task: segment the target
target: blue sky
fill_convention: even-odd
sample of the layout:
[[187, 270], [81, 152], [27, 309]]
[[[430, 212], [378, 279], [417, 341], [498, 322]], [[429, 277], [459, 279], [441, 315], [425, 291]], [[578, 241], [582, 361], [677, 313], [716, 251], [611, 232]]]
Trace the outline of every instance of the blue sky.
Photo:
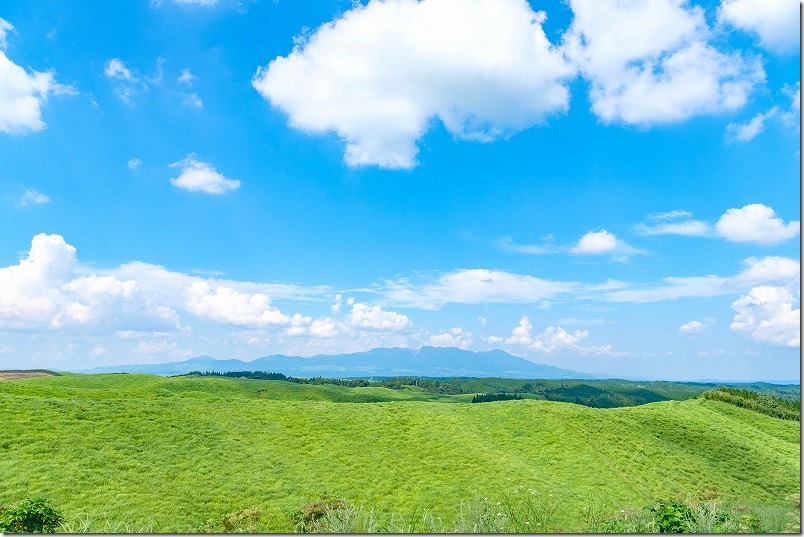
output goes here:
[[100, 365], [172, 361], [200, 355], [249, 359], [274, 353], [307, 355], [365, 350], [380, 346], [444, 345], [479, 350], [499, 348], [534, 361], [589, 372], [674, 379], [790, 379], [799, 377], [800, 313], [800, 105], [798, 4], [790, 1], [724, 0], [720, 2], [581, 0], [565, 2], [402, 0], [366, 3], [210, 0], [135, 0], [113, 3], [10, 0], [0, 13], [0, 368], [87, 368]]

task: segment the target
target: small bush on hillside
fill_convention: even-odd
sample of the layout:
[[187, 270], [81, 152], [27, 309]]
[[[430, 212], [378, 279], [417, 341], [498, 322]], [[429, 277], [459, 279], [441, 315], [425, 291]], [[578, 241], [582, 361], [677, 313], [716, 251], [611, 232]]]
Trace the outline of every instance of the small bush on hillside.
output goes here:
[[49, 501], [42, 498], [24, 499], [12, 508], [0, 507], [0, 532], [5, 533], [54, 533], [59, 527], [63, 519], [62, 515], [51, 506]]
[[327, 517], [333, 518], [333, 516], [347, 507], [347, 503], [342, 500], [333, 499], [325, 495], [321, 500], [313, 502], [306, 503], [298, 512], [294, 513], [292, 517], [295, 522], [295, 529], [297, 533], [326, 532]]
[[264, 529], [259, 526], [261, 512], [257, 509], [252, 508], [232, 512], [221, 517], [208, 519], [195, 528], [195, 531], [201, 533], [257, 533]]

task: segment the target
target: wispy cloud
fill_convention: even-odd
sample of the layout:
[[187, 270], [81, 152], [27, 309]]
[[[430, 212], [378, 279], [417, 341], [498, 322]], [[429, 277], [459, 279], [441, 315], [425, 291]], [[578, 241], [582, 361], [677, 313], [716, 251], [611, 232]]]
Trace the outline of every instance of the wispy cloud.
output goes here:
[[19, 205], [24, 207], [34, 205], [40, 205], [49, 203], [51, 201], [49, 197], [45, 194], [34, 189], [30, 188], [26, 188], [23, 192], [19, 201]]

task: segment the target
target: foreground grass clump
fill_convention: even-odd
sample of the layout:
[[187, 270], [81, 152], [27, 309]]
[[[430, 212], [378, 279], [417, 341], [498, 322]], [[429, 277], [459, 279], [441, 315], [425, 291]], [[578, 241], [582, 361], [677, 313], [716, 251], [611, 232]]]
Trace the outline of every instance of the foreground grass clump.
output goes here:
[[602, 409], [531, 399], [470, 404], [471, 395], [454, 396], [388, 388], [298, 384], [275, 380], [211, 378], [164, 378], [146, 375], [65, 375], [0, 382], [0, 414], [4, 419], [0, 440], [0, 504], [10, 505], [32, 495], [50, 498], [65, 516], [64, 528], [92, 532], [125, 531], [177, 532], [230, 531], [294, 532], [299, 507], [326, 494], [354, 505], [370, 505], [379, 528], [443, 523], [448, 531], [472, 520], [468, 510], [475, 491], [503, 491], [525, 484], [541, 499], [552, 498], [549, 530], [586, 531], [583, 509], [591, 495], [601, 495], [600, 513], [615, 513], [624, 506], [644, 507], [657, 498], [696, 497], [732, 502], [750, 500], [762, 508], [788, 510], [785, 497], [800, 492], [800, 422], [781, 420], [719, 401], [695, 399], [654, 403], [637, 407]]
[[23, 499], [14, 507], [6, 507], [0, 506], [0, 533], [53, 533], [59, 528], [63, 520], [61, 513], [54, 509], [46, 499], [41, 498]]
[[[520, 486], [495, 498], [483, 497], [475, 495], [469, 500], [462, 502], [452, 524], [425, 511], [419, 516], [404, 517], [396, 513], [388, 515], [378, 514], [374, 509], [355, 505], [345, 501], [328, 499], [309, 503], [296, 515], [298, 521], [295, 530], [300, 533], [557, 533], [565, 531], [553, 518], [558, 506], [553, 496], [543, 497], [533, 489]], [[641, 509], [622, 509], [613, 516], [602, 518], [586, 507], [583, 514], [585, 524], [580, 531], [591, 533], [683, 533], [707, 534], [722, 533], [768, 533], [797, 532], [795, 524], [783, 525], [782, 520], [772, 516], [763, 520], [757, 512], [741, 505], [726, 505], [718, 501], [703, 501], [668, 499], [658, 501]]]

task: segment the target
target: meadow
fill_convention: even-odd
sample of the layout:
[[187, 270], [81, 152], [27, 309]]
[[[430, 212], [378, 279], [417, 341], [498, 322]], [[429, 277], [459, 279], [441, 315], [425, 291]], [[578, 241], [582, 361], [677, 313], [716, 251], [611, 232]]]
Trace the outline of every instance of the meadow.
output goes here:
[[66, 516], [65, 527], [74, 531], [136, 531], [187, 532], [209, 530], [229, 513], [253, 513], [254, 529], [265, 532], [294, 531], [294, 514], [325, 496], [370, 510], [380, 519], [396, 516], [412, 520], [427, 516], [452, 525], [463, 507], [486, 497], [491, 505], [514, 494], [531, 494], [553, 505], [548, 530], [587, 531], [591, 510], [603, 517], [642, 507], [662, 498], [694, 498], [744, 506], [775, 520], [768, 530], [783, 527], [788, 495], [800, 493], [800, 421], [779, 419], [719, 400], [696, 398], [617, 408], [599, 408], [528, 398], [472, 404], [472, 394], [449, 395], [420, 389], [302, 384], [284, 381], [209, 377], [164, 377], [125, 374], [93, 375], [67, 375], [0, 381], [0, 412], [3, 424], [0, 440], [0, 506], [35, 496], [47, 497]]

